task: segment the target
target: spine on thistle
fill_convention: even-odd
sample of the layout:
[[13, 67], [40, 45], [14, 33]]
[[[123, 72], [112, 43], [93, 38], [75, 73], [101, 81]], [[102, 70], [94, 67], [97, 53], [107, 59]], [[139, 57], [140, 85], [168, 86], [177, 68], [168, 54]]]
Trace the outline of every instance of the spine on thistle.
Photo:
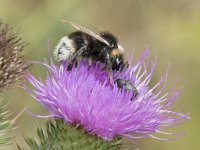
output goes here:
[[[40, 128], [39, 127], [37, 131], [38, 137], [37, 141], [35, 138], [25, 137], [26, 142], [32, 150], [118, 150], [121, 146], [121, 139], [114, 139], [111, 141], [107, 141], [94, 135], [91, 135], [85, 132], [85, 131], [82, 127], [70, 125], [71, 124], [66, 124], [63, 119], [53, 119], [55, 120], [50, 120], [48, 121], [46, 126], [46, 130]], [[24, 149], [19, 147], [18, 146], [19, 150], [23, 150]]]
[[[25, 71], [28, 67], [29, 66], [26, 62], [24, 57], [22, 53], [27, 43], [22, 40], [18, 35], [18, 33], [11, 28], [8, 24], [4, 24], [4, 23], [0, 21], [0, 94], [2, 94], [6, 91], [11, 88], [15, 85], [19, 85]], [[4, 107], [1, 101], [0, 104], [0, 149], [4, 148], [2, 149], [10, 148], [6, 146], [13, 144], [13, 137], [9, 137], [8, 134], [9, 133], [14, 129], [13, 125], [15, 122], [17, 118], [22, 112], [20, 113], [12, 120], [9, 119], [9, 112], [5, 106]]]

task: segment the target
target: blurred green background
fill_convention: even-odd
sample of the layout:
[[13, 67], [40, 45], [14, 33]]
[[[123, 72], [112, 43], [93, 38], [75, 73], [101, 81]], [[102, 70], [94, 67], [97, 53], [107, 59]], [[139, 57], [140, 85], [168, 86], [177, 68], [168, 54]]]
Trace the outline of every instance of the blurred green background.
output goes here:
[[[178, 132], [184, 131], [188, 134], [184, 137], [173, 141], [159, 141], [154, 139], [148, 138], [136, 141], [140, 143], [140, 150], [200, 150], [200, 114], [200, 91], [200, 4], [200, 0], [166, 0], [150, 0], [152, 1], [143, 0], [61, 0], [57, 1], [53, 0], [0, 0], [0, 18], [4, 21], [10, 24], [15, 28], [20, 28], [22, 37], [31, 43], [26, 49], [25, 53], [30, 60], [43, 60], [47, 55], [47, 39], [50, 39], [52, 49], [61, 37], [75, 30], [68, 25], [62, 23], [58, 20], [62, 18], [70, 20], [86, 27], [96, 32], [102, 27], [112, 32], [120, 38], [120, 42], [125, 48], [128, 53], [134, 49], [138, 56], [147, 44], [153, 58], [158, 57], [157, 67], [154, 74], [153, 82], [158, 81], [159, 77], [164, 73], [170, 61], [171, 67], [169, 74], [169, 83], [173, 83], [178, 76], [179, 78], [179, 85], [183, 87], [183, 91], [180, 96], [176, 106], [182, 106], [182, 112], [191, 112], [191, 120], [169, 131]], [[2, 95], [9, 104], [9, 109], [13, 112], [12, 116], [14, 116], [22, 109], [26, 106], [33, 113], [44, 115], [48, 113], [28, 95], [25, 91], [20, 88], [16, 88], [6, 93], [6, 95]], [[23, 135], [34, 135], [36, 127], [44, 125], [45, 119], [38, 119], [25, 113], [19, 119], [16, 125], [21, 126], [13, 132], [16, 136], [16, 140], [20, 145], [24, 145]], [[37, 75], [44, 76], [45, 70], [38, 66], [34, 66], [31, 70]], [[135, 149], [130, 140], [127, 145], [131, 149]]]

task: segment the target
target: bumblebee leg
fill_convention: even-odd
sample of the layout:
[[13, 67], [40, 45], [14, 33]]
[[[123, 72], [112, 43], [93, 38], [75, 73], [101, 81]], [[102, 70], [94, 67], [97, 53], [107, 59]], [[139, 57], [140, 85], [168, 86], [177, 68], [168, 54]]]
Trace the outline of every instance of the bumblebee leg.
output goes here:
[[77, 69], [78, 65], [82, 59], [82, 57], [79, 57], [77, 61], [75, 62], [75, 66]]
[[116, 79], [120, 76], [121, 76], [124, 70], [129, 67], [129, 63], [127, 61], [122, 67], [120, 70], [121, 71], [117, 74], [119, 75], [117, 75], [113, 78]]
[[85, 49], [85, 47], [81, 47], [83, 48], [80, 48], [77, 52], [73, 53], [71, 57], [70, 57], [68, 61], [69, 63], [67, 70], [69, 71], [72, 70], [73, 65], [74, 63], [77, 68], [78, 62], [78, 61], [82, 55], [82, 54]]
[[107, 49], [103, 49], [100, 54], [100, 57], [104, 58], [103, 59], [103, 61], [105, 64], [104, 68], [100, 70], [106, 70], [108, 74], [109, 79], [111, 84], [114, 85], [113, 79], [112, 64], [109, 54]]
[[129, 67], [129, 63], [127, 62], [126, 62], [122, 69], [122, 71], [123, 71]]
[[73, 67], [73, 65], [74, 64], [70, 63], [67, 68], [67, 71], [71, 71]]
[[113, 82], [113, 75], [112, 68], [112, 64], [110, 60], [110, 58], [108, 52], [104, 52], [104, 53], [105, 58], [104, 56], [105, 60], [106, 63], [105, 68], [108, 73], [108, 76], [111, 84], [115, 84]]
[[133, 93], [131, 99], [131, 101], [138, 96], [138, 91], [134, 85], [133, 88]]
[[101, 68], [101, 71], [106, 71], [106, 64], [105, 66]]
[[82, 46], [79, 50], [72, 54], [72, 56], [68, 59], [70, 60], [74, 60], [78, 58], [82, 55], [83, 51], [87, 49], [86, 48], [85, 45], [83, 48]]
[[138, 91], [135, 86], [134, 89], [133, 96], [136, 97], [138, 96]]
[[108, 73], [109, 79], [111, 84], [114, 84], [113, 79], [113, 75], [112, 70], [109, 70]]

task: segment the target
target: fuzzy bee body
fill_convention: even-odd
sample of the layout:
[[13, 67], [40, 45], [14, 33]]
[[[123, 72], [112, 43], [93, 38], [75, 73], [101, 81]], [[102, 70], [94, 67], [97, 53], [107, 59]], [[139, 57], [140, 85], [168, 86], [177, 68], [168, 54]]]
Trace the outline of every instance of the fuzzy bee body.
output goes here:
[[55, 57], [58, 62], [67, 61], [69, 62], [68, 70], [71, 70], [74, 65], [77, 66], [79, 61], [83, 58], [86, 58], [91, 64], [93, 61], [97, 61], [102, 63], [106, 65], [105, 66], [104, 69], [109, 72], [108, 73], [110, 78], [112, 81], [112, 71], [115, 70], [121, 71], [128, 67], [128, 63], [124, 59], [124, 51], [123, 47], [119, 45], [118, 40], [114, 35], [107, 31], [103, 32], [103, 31], [100, 32], [100, 36], [91, 31], [81, 26], [65, 20], [74, 27], [80, 31], [77, 31], [73, 32], [67, 36], [64, 37], [60, 40], [55, 49], [54, 52]]

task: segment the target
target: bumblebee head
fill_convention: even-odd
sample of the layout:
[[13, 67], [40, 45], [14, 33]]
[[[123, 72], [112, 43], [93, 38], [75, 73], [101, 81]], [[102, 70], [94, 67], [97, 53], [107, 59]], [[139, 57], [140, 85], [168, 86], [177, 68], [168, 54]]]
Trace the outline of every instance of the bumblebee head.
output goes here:
[[124, 59], [124, 48], [120, 45], [118, 43], [118, 39], [111, 33], [107, 31], [102, 31], [101, 33], [100, 31], [100, 36], [108, 42], [110, 46], [106, 47], [109, 48], [110, 52], [109, 51], [112, 64], [112, 69], [115, 70], [123, 70], [127, 68], [129, 64]]
[[118, 55], [112, 58], [112, 69], [114, 70], [121, 71], [125, 69], [129, 66], [128, 62], [125, 61], [123, 55]]

